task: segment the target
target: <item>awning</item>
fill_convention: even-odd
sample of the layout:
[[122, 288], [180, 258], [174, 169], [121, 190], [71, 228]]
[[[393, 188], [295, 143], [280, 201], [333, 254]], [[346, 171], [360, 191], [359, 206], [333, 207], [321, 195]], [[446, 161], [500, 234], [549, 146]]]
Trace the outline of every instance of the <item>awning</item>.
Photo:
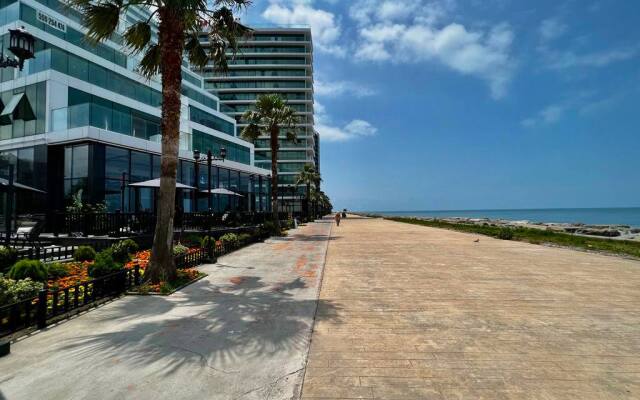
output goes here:
[[[215, 194], [233, 196], [244, 197], [244, 196], [240, 194], [224, 188], [215, 188], [217, 189], [212, 189], [210, 192], [211, 194]], [[209, 191], [210, 190], [203, 190], [200, 192], [209, 193]]]
[[[14, 181], [12, 186], [16, 189], [25, 190], [40, 193], [46, 193], [46, 192], [36, 188], [18, 183]], [[7, 187], [9, 187], [9, 182], [8, 180], [4, 178], [0, 178], [0, 185], [3, 189]]]
[[[160, 186], [160, 178], [150, 180], [141, 182], [132, 183], [127, 186], [133, 187], [146, 188], [159, 188]], [[179, 189], [195, 189], [194, 187], [182, 184], [178, 182], [176, 182], [176, 188]]]
[[0, 114], [0, 125], [11, 125], [14, 120], [23, 120], [28, 121], [36, 118], [32, 108], [25, 93], [23, 92], [14, 95], [9, 102], [4, 108]]

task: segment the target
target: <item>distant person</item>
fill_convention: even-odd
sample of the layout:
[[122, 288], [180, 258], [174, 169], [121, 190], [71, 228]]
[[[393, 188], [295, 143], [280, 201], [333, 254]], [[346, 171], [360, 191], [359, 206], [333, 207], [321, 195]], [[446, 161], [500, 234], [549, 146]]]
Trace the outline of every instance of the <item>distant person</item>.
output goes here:
[[338, 227], [340, 225], [341, 217], [341, 213], [339, 212], [335, 214], [335, 220]]
[[347, 209], [345, 209], [347, 208], [343, 209], [342, 216], [342, 218], [347, 218]]

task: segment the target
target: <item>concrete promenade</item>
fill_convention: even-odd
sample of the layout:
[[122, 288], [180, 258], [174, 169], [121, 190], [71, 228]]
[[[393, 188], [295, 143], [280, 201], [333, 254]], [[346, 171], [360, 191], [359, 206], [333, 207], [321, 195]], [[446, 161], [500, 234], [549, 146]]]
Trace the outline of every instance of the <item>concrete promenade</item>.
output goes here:
[[[210, 276], [169, 297], [127, 296], [69, 321], [26, 338], [13, 345], [11, 355], [0, 359], [0, 398], [9, 400], [160, 399], [291, 399], [299, 396], [331, 223], [312, 224], [291, 232], [289, 237], [271, 240], [245, 248], [220, 259], [219, 264], [200, 267]], [[331, 314], [331, 307], [325, 307], [325, 314]]]
[[338, 228], [334, 227], [328, 252], [318, 311], [303, 389], [304, 399], [581, 399], [640, 399], [640, 262], [568, 250], [494, 239], [472, 235], [380, 220], [347, 218]]

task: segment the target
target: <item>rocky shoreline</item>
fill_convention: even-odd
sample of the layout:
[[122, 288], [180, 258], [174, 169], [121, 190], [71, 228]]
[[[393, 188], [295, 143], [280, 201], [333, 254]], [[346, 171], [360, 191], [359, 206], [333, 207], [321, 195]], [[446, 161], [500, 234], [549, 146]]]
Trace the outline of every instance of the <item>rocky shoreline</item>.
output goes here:
[[513, 228], [522, 227], [545, 230], [584, 236], [624, 240], [633, 240], [640, 241], [640, 229], [625, 225], [594, 225], [579, 223], [550, 223], [532, 222], [525, 220], [518, 221], [498, 219], [478, 218], [452, 217], [442, 218], [420, 217], [413, 217], [416, 219], [431, 221], [442, 221], [452, 223], [457, 223], [509, 227]]

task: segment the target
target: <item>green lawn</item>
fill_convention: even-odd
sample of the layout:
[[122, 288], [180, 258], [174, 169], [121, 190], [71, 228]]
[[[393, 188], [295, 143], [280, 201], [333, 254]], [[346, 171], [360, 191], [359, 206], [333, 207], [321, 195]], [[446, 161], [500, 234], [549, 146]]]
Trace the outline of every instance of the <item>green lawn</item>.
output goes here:
[[[640, 242], [587, 237], [539, 229], [519, 227], [517, 228], [506, 228], [512, 232], [512, 240], [515, 240], [537, 244], [550, 244], [579, 249], [602, 252], [618, 255], [622, 255], [629, 256], [640, 259]], [[441, 228], [470, 233], [480, 234], [497, 238], [504, 234], [505, 228], [499, 226], [479, 225], [463, 223], [455, 223], [438, 220], [420, 220], [412, 218], [392, 217], [387, 217], [384, 219], [400, 222], [437, 228]]]

